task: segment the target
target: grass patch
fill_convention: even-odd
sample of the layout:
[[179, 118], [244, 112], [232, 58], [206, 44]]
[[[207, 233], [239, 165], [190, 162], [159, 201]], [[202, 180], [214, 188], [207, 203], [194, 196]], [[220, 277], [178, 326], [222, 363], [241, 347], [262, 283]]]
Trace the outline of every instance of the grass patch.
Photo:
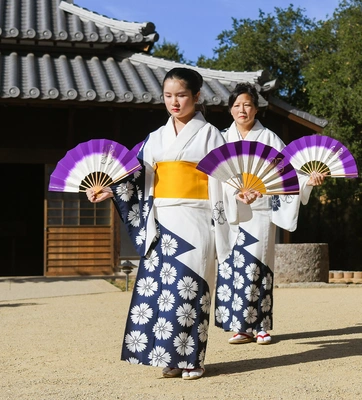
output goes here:
[[[126, 288], [126, 280], [124, 279], [110, 279], [112, 280], [107, 280], [107, 281], [119, 289], [124, 292], [127, 291]], [[132, 291], [135, 283], [135, 279], [130, 278], [128, 284], [128, 291]]]

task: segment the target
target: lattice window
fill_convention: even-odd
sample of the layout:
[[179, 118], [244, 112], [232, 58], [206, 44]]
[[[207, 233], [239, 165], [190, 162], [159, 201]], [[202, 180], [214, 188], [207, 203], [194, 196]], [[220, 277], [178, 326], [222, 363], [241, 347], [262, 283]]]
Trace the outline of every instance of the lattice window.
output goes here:
[[86, 225], [97, 226], [109, 226], [111, 223], [111, 201], [108, 200], [97, 204], [90, 203], [85, 197], [84, 193], [66, 193], [48, 192], [47, 217], [47, 226], [82, 226]]

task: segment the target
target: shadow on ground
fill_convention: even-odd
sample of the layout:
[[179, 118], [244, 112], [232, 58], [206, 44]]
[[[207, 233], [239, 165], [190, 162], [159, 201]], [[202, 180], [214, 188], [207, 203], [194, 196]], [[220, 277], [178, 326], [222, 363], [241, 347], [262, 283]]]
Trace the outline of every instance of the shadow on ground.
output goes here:
[[[273, 336], [274, 343], [287, 340], [296, 340], [328, 337], [328, 340], [324, 340], [296, 343], [301, 346], [306, 345], [312, 345], [317, 346], [317, 348], [303, 352], [278, 356], [268, 356], [268, 357], [220, 363], [207, 365], [207, 375], [210, 376], [239, 374], [243, 372], [261, 370], [276, 367], [288, 366], [332, 359], [339, 359], [358, 356], [362, 356], [362, 339], [358, 339], [354, 338], [350, 339], [346, 338], [346, 335], [357, 334], [362, 334], [362, 324], [342, 329], [307, 332], [275, 336]], [[334, 340], [329, 339], [332, 336], [336, 336]], [[249, 346], [254, 344], [245, 344]]]

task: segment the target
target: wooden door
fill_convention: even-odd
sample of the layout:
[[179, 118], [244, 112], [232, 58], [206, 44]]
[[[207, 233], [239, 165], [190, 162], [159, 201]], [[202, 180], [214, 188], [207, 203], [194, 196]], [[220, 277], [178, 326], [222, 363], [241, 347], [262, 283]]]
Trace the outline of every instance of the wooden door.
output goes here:
[[[44, 276], [97, 275], [108, 275], [113, 273], [118, 261], [119, 254], [118, 235], [119, 226], [114, 215], [114, 209], [111, 199], [97, 204], [90, 203], [84, 193], [71, 193], [47, 192], [45, 200], [45, 226], [44, 249], [45, 267]], [[50, 176], [53, 167], [47, 166], [47, 176]], [[118, 225], [116, 230], [114, 224]]]

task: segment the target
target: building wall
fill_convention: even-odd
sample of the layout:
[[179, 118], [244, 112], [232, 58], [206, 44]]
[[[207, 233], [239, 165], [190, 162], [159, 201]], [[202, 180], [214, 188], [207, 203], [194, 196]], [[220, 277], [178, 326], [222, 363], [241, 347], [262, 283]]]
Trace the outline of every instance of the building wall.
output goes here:
[[[42, 275], [44, 270], [46, 240], [45, 236], [44, 209], [48, 198], [46, 166], [54, 166], [65, 155], [66, 151], [74, 147], [81, 142], [96, 138], [107, 138], [117, 141], [130, 148], [144, 139], [148, 133], [156, 129], [167, 121], [168, 116], [163, 106], [130, 106], [108, 107], [102, 104], [97, 105], [58, 103], [50, 106], [40, 102], [17, 105], [14, 101], [0, 104], [0, 116], [3, 128], [1, 136], [0, 161], [0, 168], [9, 183], [10, 192], [15, 194], [14, 199], [3, 206], [1, 210], [2, 227], [0, 231], [2, 247], [0, 253], [0, 276]], [[261, 122], [277, 133], [288, 143], [288, 138], [313, 133], [308, 129], [278, 115], [266, 112], [259, 116]], [[225, 108], [206, 109], [206, 119], [220, 129], [228, 127], [233, 120]], [[112, 254], [111, 260], [116, 263], [117, 255]], [[279, 238], [281, 242], [288, 240], [288, 236]], [[128, 250], [123, 247], [123, 256]]]

